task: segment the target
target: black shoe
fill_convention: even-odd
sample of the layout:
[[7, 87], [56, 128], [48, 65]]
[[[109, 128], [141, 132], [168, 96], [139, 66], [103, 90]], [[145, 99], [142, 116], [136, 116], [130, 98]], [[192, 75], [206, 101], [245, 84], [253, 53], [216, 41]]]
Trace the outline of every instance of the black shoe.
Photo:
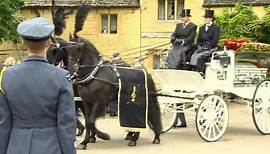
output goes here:
[[115, 113], [110, 113], [109, 116], [112, 117], [119, 116]]
[[186, 124], [182, 124], [177, 127], [183, 128], [186, 128], [188, 126]]
[[186, 125], [178, 125], [174, 126], [171, 127], [175, 128], [186, 128], [188, 126]]

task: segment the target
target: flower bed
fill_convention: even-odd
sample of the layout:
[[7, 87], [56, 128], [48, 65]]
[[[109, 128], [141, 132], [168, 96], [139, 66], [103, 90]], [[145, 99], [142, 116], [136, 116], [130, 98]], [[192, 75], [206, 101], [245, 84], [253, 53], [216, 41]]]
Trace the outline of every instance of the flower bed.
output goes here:
[[225, 40], [223, 41], [224, 43], [224, 47], [225, 45], [226, 49], [235, 51], [244, 52], [246, 51], [251, 52], [269, 52], [270, 54], [270, 44], [261, 43], [253, 42], [249, 40]]
[[246, 40], [224, 40], [224, 45], [226, 48], [226, 49], [230, 50], [237, 51], [241, 48], [243, 44], [251, 42], [252, 41]]

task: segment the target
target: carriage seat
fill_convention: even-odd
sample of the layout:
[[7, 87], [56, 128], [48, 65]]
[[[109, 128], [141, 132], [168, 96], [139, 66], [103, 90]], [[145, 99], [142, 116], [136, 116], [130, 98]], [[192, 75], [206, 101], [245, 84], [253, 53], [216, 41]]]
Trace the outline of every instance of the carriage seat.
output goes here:
[[213, 59], [215, 60], [219, 60], [220, 61], [220, 65], [224, 68], [228, 66], [231, 62], [231, 59], [227, 53], [224, 53], [220, 55], [214, 55]]
[[221, 67], [222, 68], [227, 68], [230, 63], [231, 65], [231, 57], [227, 54], [229, 53], [223, 52], [213, 52], [212, 57], [211, 55], [210, 61], [206, 63], [207, 66], [211, 66], [213, 68], [217, 69]]

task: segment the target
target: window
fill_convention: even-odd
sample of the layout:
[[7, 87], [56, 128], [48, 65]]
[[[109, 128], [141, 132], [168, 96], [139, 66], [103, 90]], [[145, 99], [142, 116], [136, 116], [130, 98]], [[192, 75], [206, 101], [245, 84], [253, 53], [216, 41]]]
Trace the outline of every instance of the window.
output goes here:
[[116, 14], [112, 15], [104, 14], [102, 15], [101, 16], [101, 33], [104, 34], [116, 34], [117, 32], [117, 16]]
[[108, 15], [101, 15], [101, 33], [106, 34], [108, 33]]
[[159, 0], [158, 3], [159, 4], [158, 7], [158, 20], [165, 20], [165, 0]]
[[174, 20], [175, 18], [175, 0], [167, 0], [167, 19], [170, 20]]
[[158, 20], [175, 20], [179, 18], [181, 12], [184, 7], [184, 0], [158, 0]]
[[110, 15], [110, 33], [112, 34], [116, 34], [117, 32], [117, 15]]
[[184, 9], [184, 0], [178, 0], [177, 3], [177, 18], [179, 18], [181, 13], [182, 9]]

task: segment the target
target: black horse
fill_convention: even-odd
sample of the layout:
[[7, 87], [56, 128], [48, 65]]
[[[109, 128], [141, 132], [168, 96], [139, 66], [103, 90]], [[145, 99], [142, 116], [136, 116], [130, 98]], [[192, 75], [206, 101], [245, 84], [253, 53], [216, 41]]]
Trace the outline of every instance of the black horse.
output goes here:
[[[68, 55], [66, 48], [70, 47], [69, 46], [69, 43], [63, 39], [61, 38], [51, 38], [52, 40], [52, 44], [48, 51], [46, 56], [49, 63], [57, 66], [61, 61], [63, 64], [62, 68], [67, 69], [68, 59], [67, 55]], [[76, 126], [78, 130], [77, 134], [75, 135], [80, 136], [83, 134], [85, 128], [79, 120], [77, 117], [76, 122]], [[82, 101], [75, 101], [75, 103], [76, 111], [79, 107], [84, 114], [84, 109], [82, 103]], [[73, 85], [74, 96], [77, 97], [79, 97], [76, 86]]]
[[[104, 115], [105, 109], [108, 103], [117, 100], [118, 85], [117, 87], [118, 78], [114, 69], [110, 62], [102, 62], [102, 68], [97, 64], [101, 64], [102, 58], [100, 54], [93, 44], [83, 38], [76, 36], [70, 40], [74, 43], [69, 42], [70, 47], [65, 48], [65, 52], [61, 52], [67, 55], [61, 57], [64, 57], [68, 59], [68, 70], [73, 74], [77, 74], [76, 81], [76, 87], [80, 96], [82, 97], [84, 103], [83, 104], [85, 119], [86, 132], [84, 140], [80, 143], [79, 148], [85, 150], [87, 143], [91, 142], [95, 142], [96, 138], [94, 137], [96, 136], [105, 140], [110, 139], [109, 135], [100, 131], [96, 128], [95, 123], [97, 118]], [[156, 90], [152, 77], [148, 73], [147, 77], [148, 83], [149, 98], [148, 111], [149, 124], [153, 130], [155, 134], [154, 139], [152, 143], [159, 144], [160, 142], [161, 123], [160, 118], [160, 110], [158, 105], [157, 98], [155, 94]], [[139, 136], [139, 132], [129, 132], [126, 137], [127, 140], [130, 140], [128, 146], [135, 146]], [[95, 71], [94, 70], [98, 67], [98, 72], [94, 73], [95, 78], [86, 81], [85, 78]]]

